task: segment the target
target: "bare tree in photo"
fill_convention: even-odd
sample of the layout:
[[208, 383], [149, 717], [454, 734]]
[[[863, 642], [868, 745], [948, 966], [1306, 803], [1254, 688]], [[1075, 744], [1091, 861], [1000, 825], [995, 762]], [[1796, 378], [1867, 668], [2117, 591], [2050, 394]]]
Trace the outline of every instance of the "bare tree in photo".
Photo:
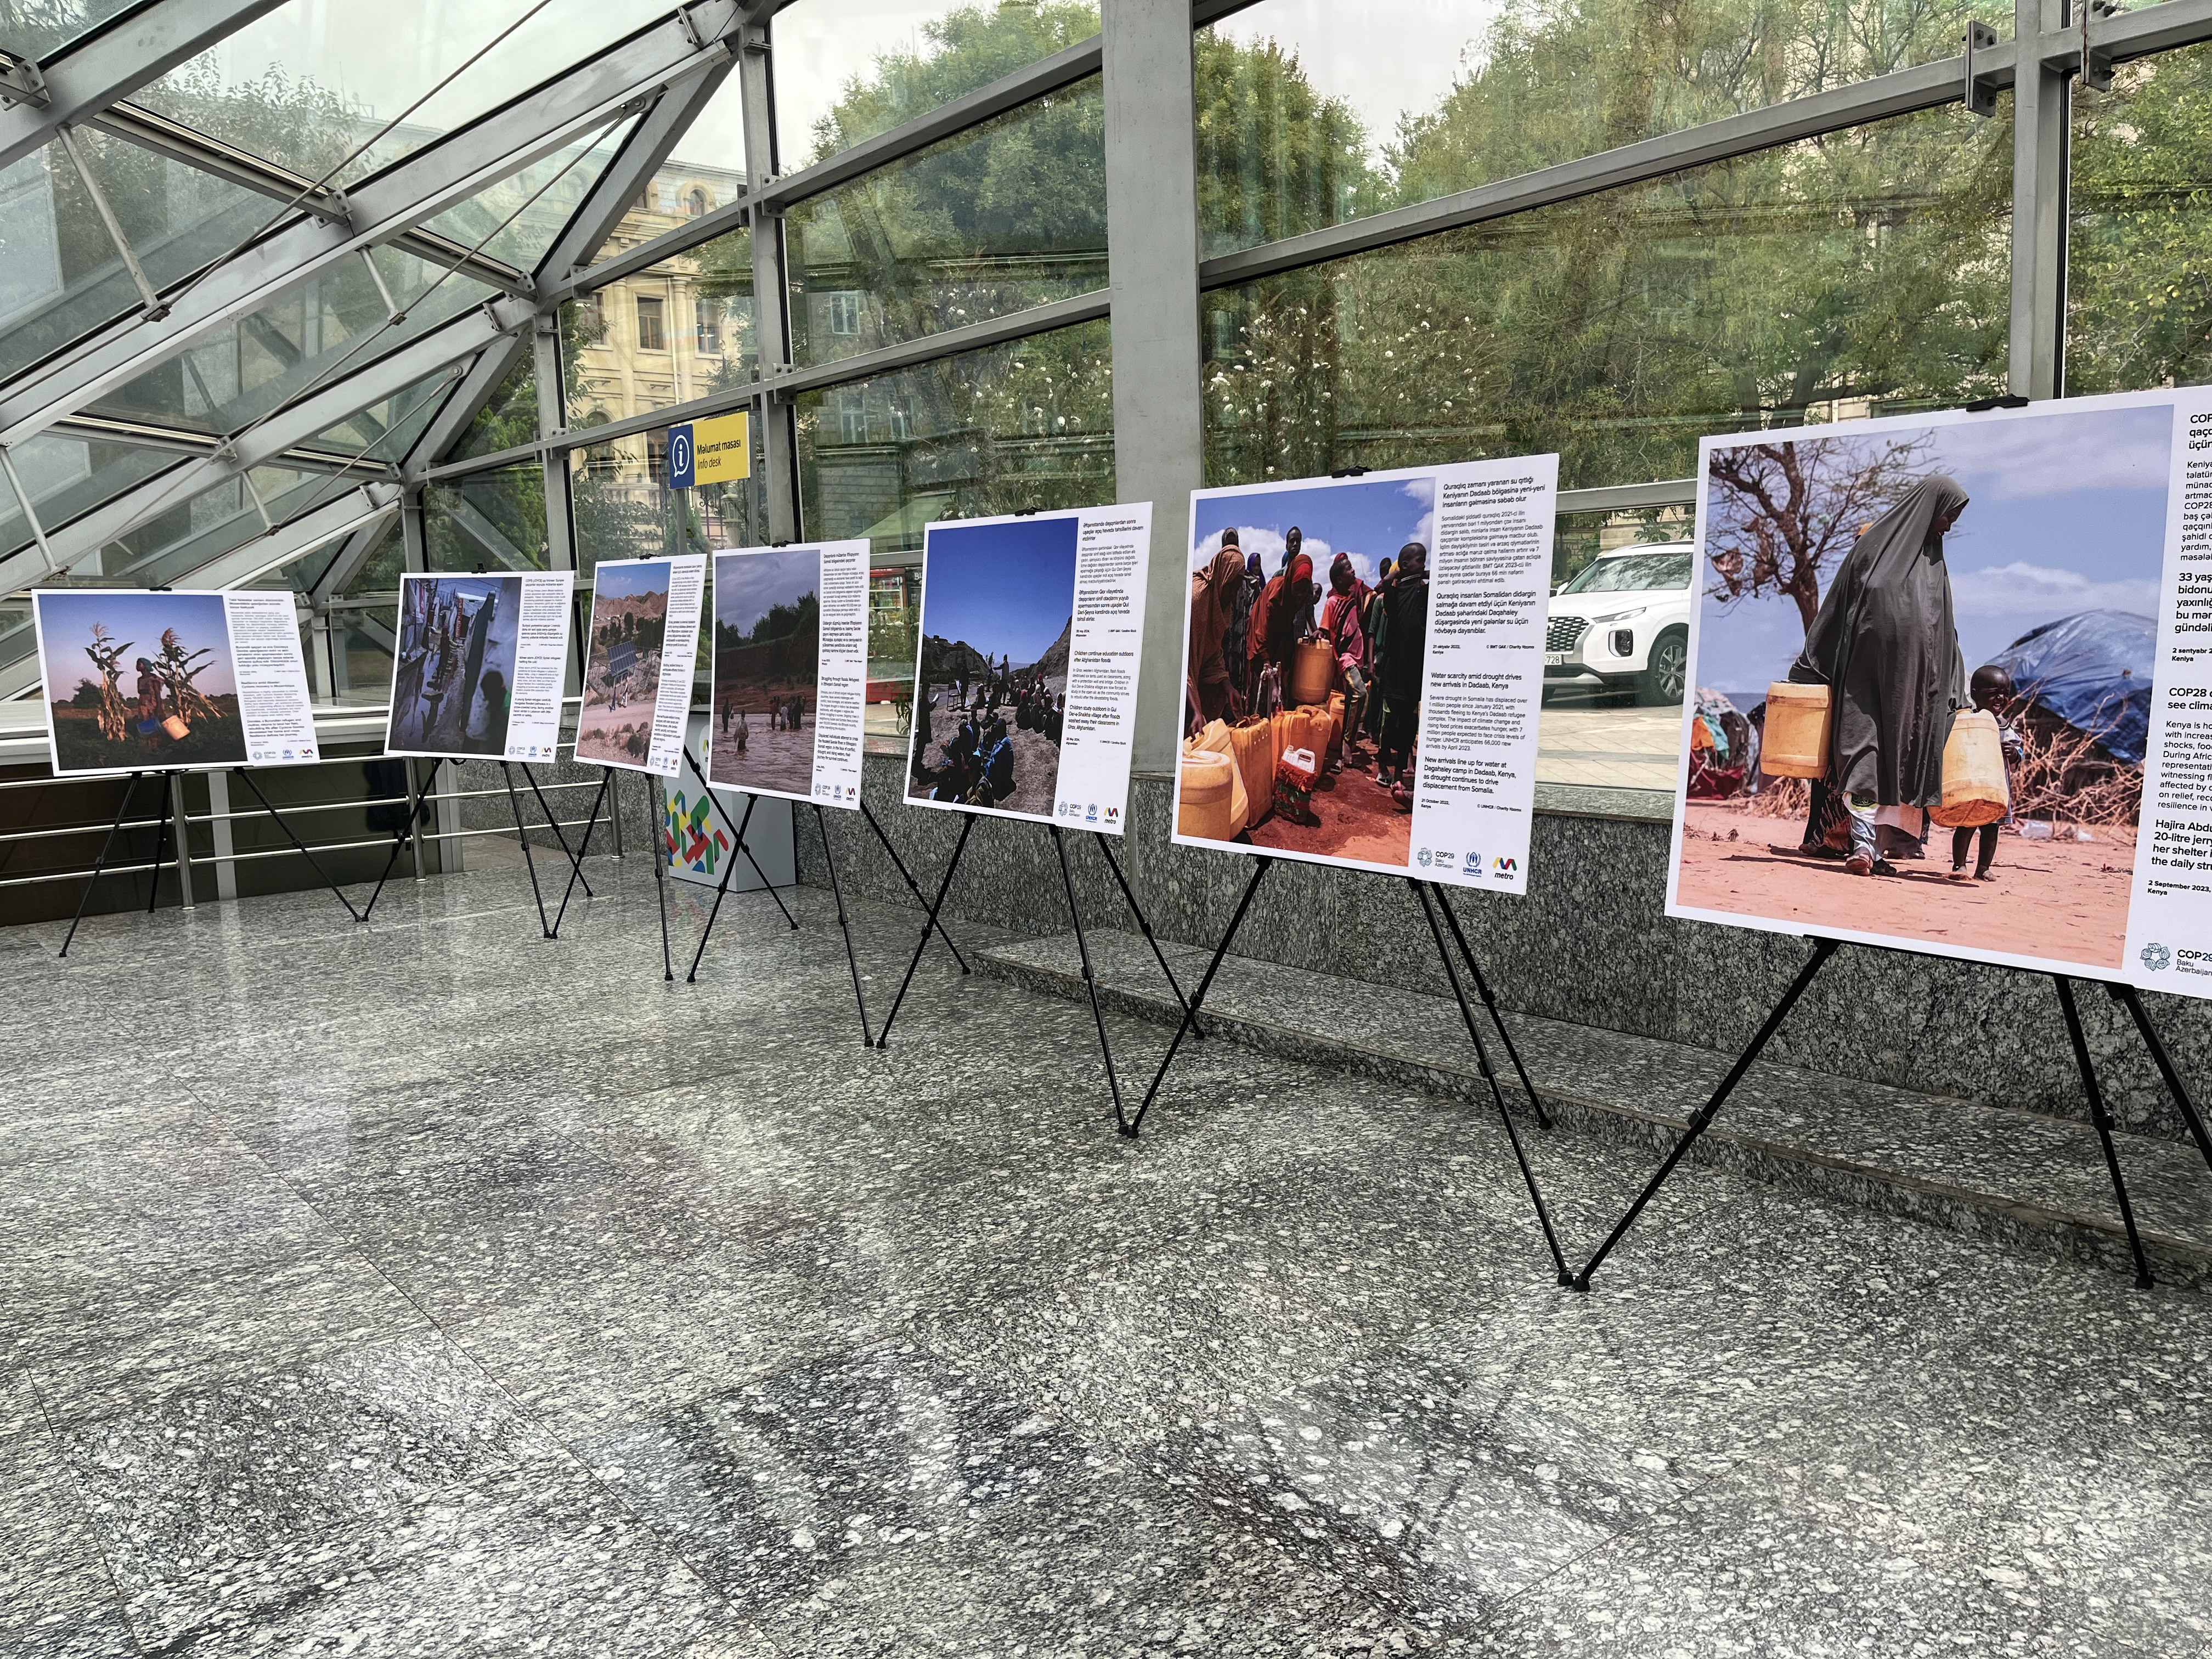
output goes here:
[[1714, 451], [1710, 464], [1708, 555], [1714, 574], [1713, 596], [1729, 603], [1773, 593], [1791, 597], [1808, 630], [1820, 611], [1822, 574], [1846, 553], [1861, 532], [1926, 474], [1920, 463], [1929, 444], [1923, 435], [1881, 441], [1822, 437], [1737, 446]]

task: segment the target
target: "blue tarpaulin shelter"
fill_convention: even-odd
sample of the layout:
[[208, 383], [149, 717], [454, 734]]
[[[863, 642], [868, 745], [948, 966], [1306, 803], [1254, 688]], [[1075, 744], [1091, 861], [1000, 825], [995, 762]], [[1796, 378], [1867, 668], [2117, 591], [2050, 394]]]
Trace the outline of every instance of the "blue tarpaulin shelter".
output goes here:
[[2111, 609], [2079, 612], [2036, 629], [2015, 641], [1993, 661], [2010, 672], [2016, 688], [2037, 704], [2098, 740], [2117, 760], [2140, 763], [2145, 752], [2154, 652], [2155, 624], [2151, 617]]

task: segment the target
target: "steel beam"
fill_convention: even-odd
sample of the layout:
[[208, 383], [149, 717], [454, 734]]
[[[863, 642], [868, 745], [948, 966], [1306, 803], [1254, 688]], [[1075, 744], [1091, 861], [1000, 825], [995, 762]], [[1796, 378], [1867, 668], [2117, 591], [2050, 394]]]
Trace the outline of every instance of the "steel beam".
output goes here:
[[665, 164], [676, 145], [725, 85], [734, 66], [734, 60], [706, 70], [665, 91], [640, 120], [617, 155], [540, 263], [537, 271], [543, 303], [555, 306], [574, 290], [551, 291], [548, 283], [585, 265], [618, 228], [640, 192]]
[[400, 470], [404, 477], [419, 476], [425, 458], [441, 454], [455, 444], [495, 395], [516, 364], [532, 349], [526, 331], [518, 330], [489, 343], [471, 363], [453, 396], [443, 404], [410, 447]]
[[0, 112], [0, 169], [10, 166], [52, 142], [62, 126], [75, 124], [104, 109], [283, 3], [284, 0], [158, 0], [155, 3], [91, 33], [40, 67], [47, 100], [42, 106], [19, 102]]
[[[765, 381], [788, 372], [793, 360], [782, 218], [778, 213], [756, 213], [750, 222], [757, 374]], [[755, 199], [779, 170], [774, 109], [769, 24], [764, 9], [744, 29], [739, 66], [748, 195]], [[757, 403], [756, 422], [761, 431], [767, 522], [771, 540], [790, 540], [799, 535], [795, 412], [788, 400], [764, 395]]]
[[2071, 100], [2069, 68], [2052, 66], [2039, 52], [2045, 27], [2057, 23], [2063, 0], [2014, 0], [2017, 59], [2014, 90], [2014, 135], [2008, 379], [2011, 392], [2036, 399], [2058, 396], [2062, 383]]
[[306, 592], [307, 601], [319, 612], [328, 612], [331, 599], [341, 592], [357, 575], [380, 544], [385, 526], [381, 520], [354, 532], [330, 563]]
[[[554, 569], [576, 568], [568, 459], [565, 453], [545, 453], [541, 460], [548, 567]], [[538, 316], [532, 337], [538, 431], [558, 431], [565, 421], [565, 401], [557, 312]]]
[[[197, 457], [210, 456], [222, 447], [222, 440], [210, 434], [144, 421], [79, 415], [59, 423], [52, 430], [56, 436]], [[380, 477], [388, 476], [394, 470], [385, 463], [354, 459], [346, 455], [295, 446], [274, 459], [271, 463], [295, 470]]]
[[1139, 691], [1135, 765], [1164, 771], [1174, 766], [1176, 704], [1182, 700], [1183, 616], [1188, 604], [1186, 512], [1190, 491], [1204, 483], [1193, 43], [1188, 0], [1115, 0], [1103, 9], [1103, 65], [1106, 131], [1105, 178], [1114, 374], [1112, 377], [1117, 500], [1153, 503]]
[[230, 588], [248, 586], [339, 538], [362, 529], [398, 510], [400, 491], [395, 484], [372, 483], [313, 509], [180, 576], [171, 585], [211, 588]]
[[337, 262], [394, 239], [568, 144], [647, 106], [660, 89], [727, 58], [721, 26], [736, 14], [732, 0], [702, 0], [701, 3], [618, 45], [482, 119], [403, 159], [349, 193], [351, 228], [306, 218], [221, 263], [173, 296], [173, 308], [164, 319], [115, 326], [14, 384], [0, 401], [0, 445], [19, 443], [226, 325], [302, 288]]

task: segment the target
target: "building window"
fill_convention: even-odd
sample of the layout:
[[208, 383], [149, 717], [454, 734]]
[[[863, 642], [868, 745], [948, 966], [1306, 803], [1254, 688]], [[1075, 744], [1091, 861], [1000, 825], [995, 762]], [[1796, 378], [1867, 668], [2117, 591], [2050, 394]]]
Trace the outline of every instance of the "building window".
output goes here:
[[702, 216], [708, 212], [709, 205], [708, 198], [702, 189], [695, 188], [689, 193], [685, 202], [686, 216], [696, 217]]
[[667, 349], [665, 325], [665, 301], [661, 297], [640, 295], [637, 299], [638, 343], [640, 349], [659, 351]]
[[860, 331], [860, 295], [857, 291], [830, 292], [824, 296], [830, 331], [833, 336], [849, 337], [857, 336]]
[[702, 301], [697, 303], [696, 312], [696, 349], [701, 355], [719, 355], [722, 349], [720, 320], [715, 306], [713, 301]]
[[896, 441], [902, 441], [910, 436], [908, 412], [904, 404], [894, 402], [890, 408], [888, 413], [891, 437]]
[[839, 396], [840, 433], [843, 441], [849, 444], [865, 443], [867, 439], [867, 424], [864, 392], [856, 387], [841, 390]]

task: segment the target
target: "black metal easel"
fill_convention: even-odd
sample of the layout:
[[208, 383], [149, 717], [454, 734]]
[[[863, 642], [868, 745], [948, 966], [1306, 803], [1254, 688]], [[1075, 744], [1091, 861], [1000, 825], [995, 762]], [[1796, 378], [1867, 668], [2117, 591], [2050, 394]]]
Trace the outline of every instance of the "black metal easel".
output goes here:
[[[1119, 1125], [1130, 1133], [1106, 1036], [1097, 990], [1060, 825], [1046, 824], [1061, 868], [1071, 920], [1076, 934], [1083, 975], [1091, 1002]], [[877, 1036], [877, 1047], [887, 1047], [889, 1031], [926, 951], [933, 930], [943, 933], [939, 915], [977, 815], [963, 814], [962, 829], [933, 902], [926, 902], [923, 929], [891, 1009]], [[1129, 908], [1184, 1013], [1201, 1038], [1206, 1034], [1196, 1025], [1194, 1005], [1186, 998], [1146, 916], [1110, 850], [1108, 836], [1095, 834], [1091, 838], [1105, 859]], [[918, 900], [922, 896], [910, 877], [907, 884]]]
[[[99, 854], [88, 877], [73, 919], [57, 957], [64, 959], [103, 870], [141, 781], [148, 775], [143, 769], [130, 773], [124, 796]], [[157, 891], [161, 854], [170, 809], [165, 794], [161, 825], [151, 872], [154, 889]], [[166, 777], [166, 774], [155, 773], [156, 779]], [[154, 907], [149, 895], [149, 913]]]
[[500, 763], [526, 863], [541, 921], [542, 936], [550, 940], [554, 937], [547, 919], [542, 890], [538, 884], [526, 830], [513, 781], [510, 763], [502, 758]]
[[367, 921], [367, 912], [356, 908], [278, 811], [258, 787], [244, 767], [231, 768], [233, 775], [246, 784], [264, 809], [284, 833], [295, 849], [304, 856], [318, 877], [345, 908], [356, 923]]
[[[760, 796], [748, 794], [746, 805], [734, 835], [732, 857], [727, 861], [686, 977], [686, 982], [695, 982], [703, 953], [734, 872], [737, 855], [742, 855], [752, 866], [762, 884], [783, 915], [791, 929], [796, 930], [799, 926], [751, 854], [744, 835]], [[714, 790], [686, 743], [684, 752], [686, 762], [711, 802]]]
[[361, 911], [361, 921], [368, 921], [397, 862], [402, 848], [412, 843], [417, 853], [416, 874], [419, 879], [424, 873], [420, 862], [419, 824], [430, 809], [428, 789], [434, 786], [438, 768], [444, 763], [444, 757], [432, 758], [423, 787], [419, 791], [410, 781], [408, 822], [406, 827], [395, 832], [392, 848], [368, 903]]
[[[1684, 1130], [1658, 1170], [1589, 1261], [1571, 1280], [1572, 1289], [1587, 1292], [1593, 1276], [1710, 1123], [1842, 940], [1814, 936], [1813, 952], [1745, 1050], [1738, 1057], [1705, 1103], [1692, 1114]], [[2098, 1134], [2136, 1270], [2136, 1287], [2148, 1290], [2154, 1283], [2113, 1141], [2113, 1121], [2106, 1107], [2081, 1023], [2070, 975], [2051, 974], [2085, 1092], [2091, 1121]], [[2149, 1023], [2136, 987], [2120, 982], [2101, 981], [2112, 999], [2127, 1007], [2208, 1168], [2212, 1168], [2212, 1139], [2166, 1048]]]

